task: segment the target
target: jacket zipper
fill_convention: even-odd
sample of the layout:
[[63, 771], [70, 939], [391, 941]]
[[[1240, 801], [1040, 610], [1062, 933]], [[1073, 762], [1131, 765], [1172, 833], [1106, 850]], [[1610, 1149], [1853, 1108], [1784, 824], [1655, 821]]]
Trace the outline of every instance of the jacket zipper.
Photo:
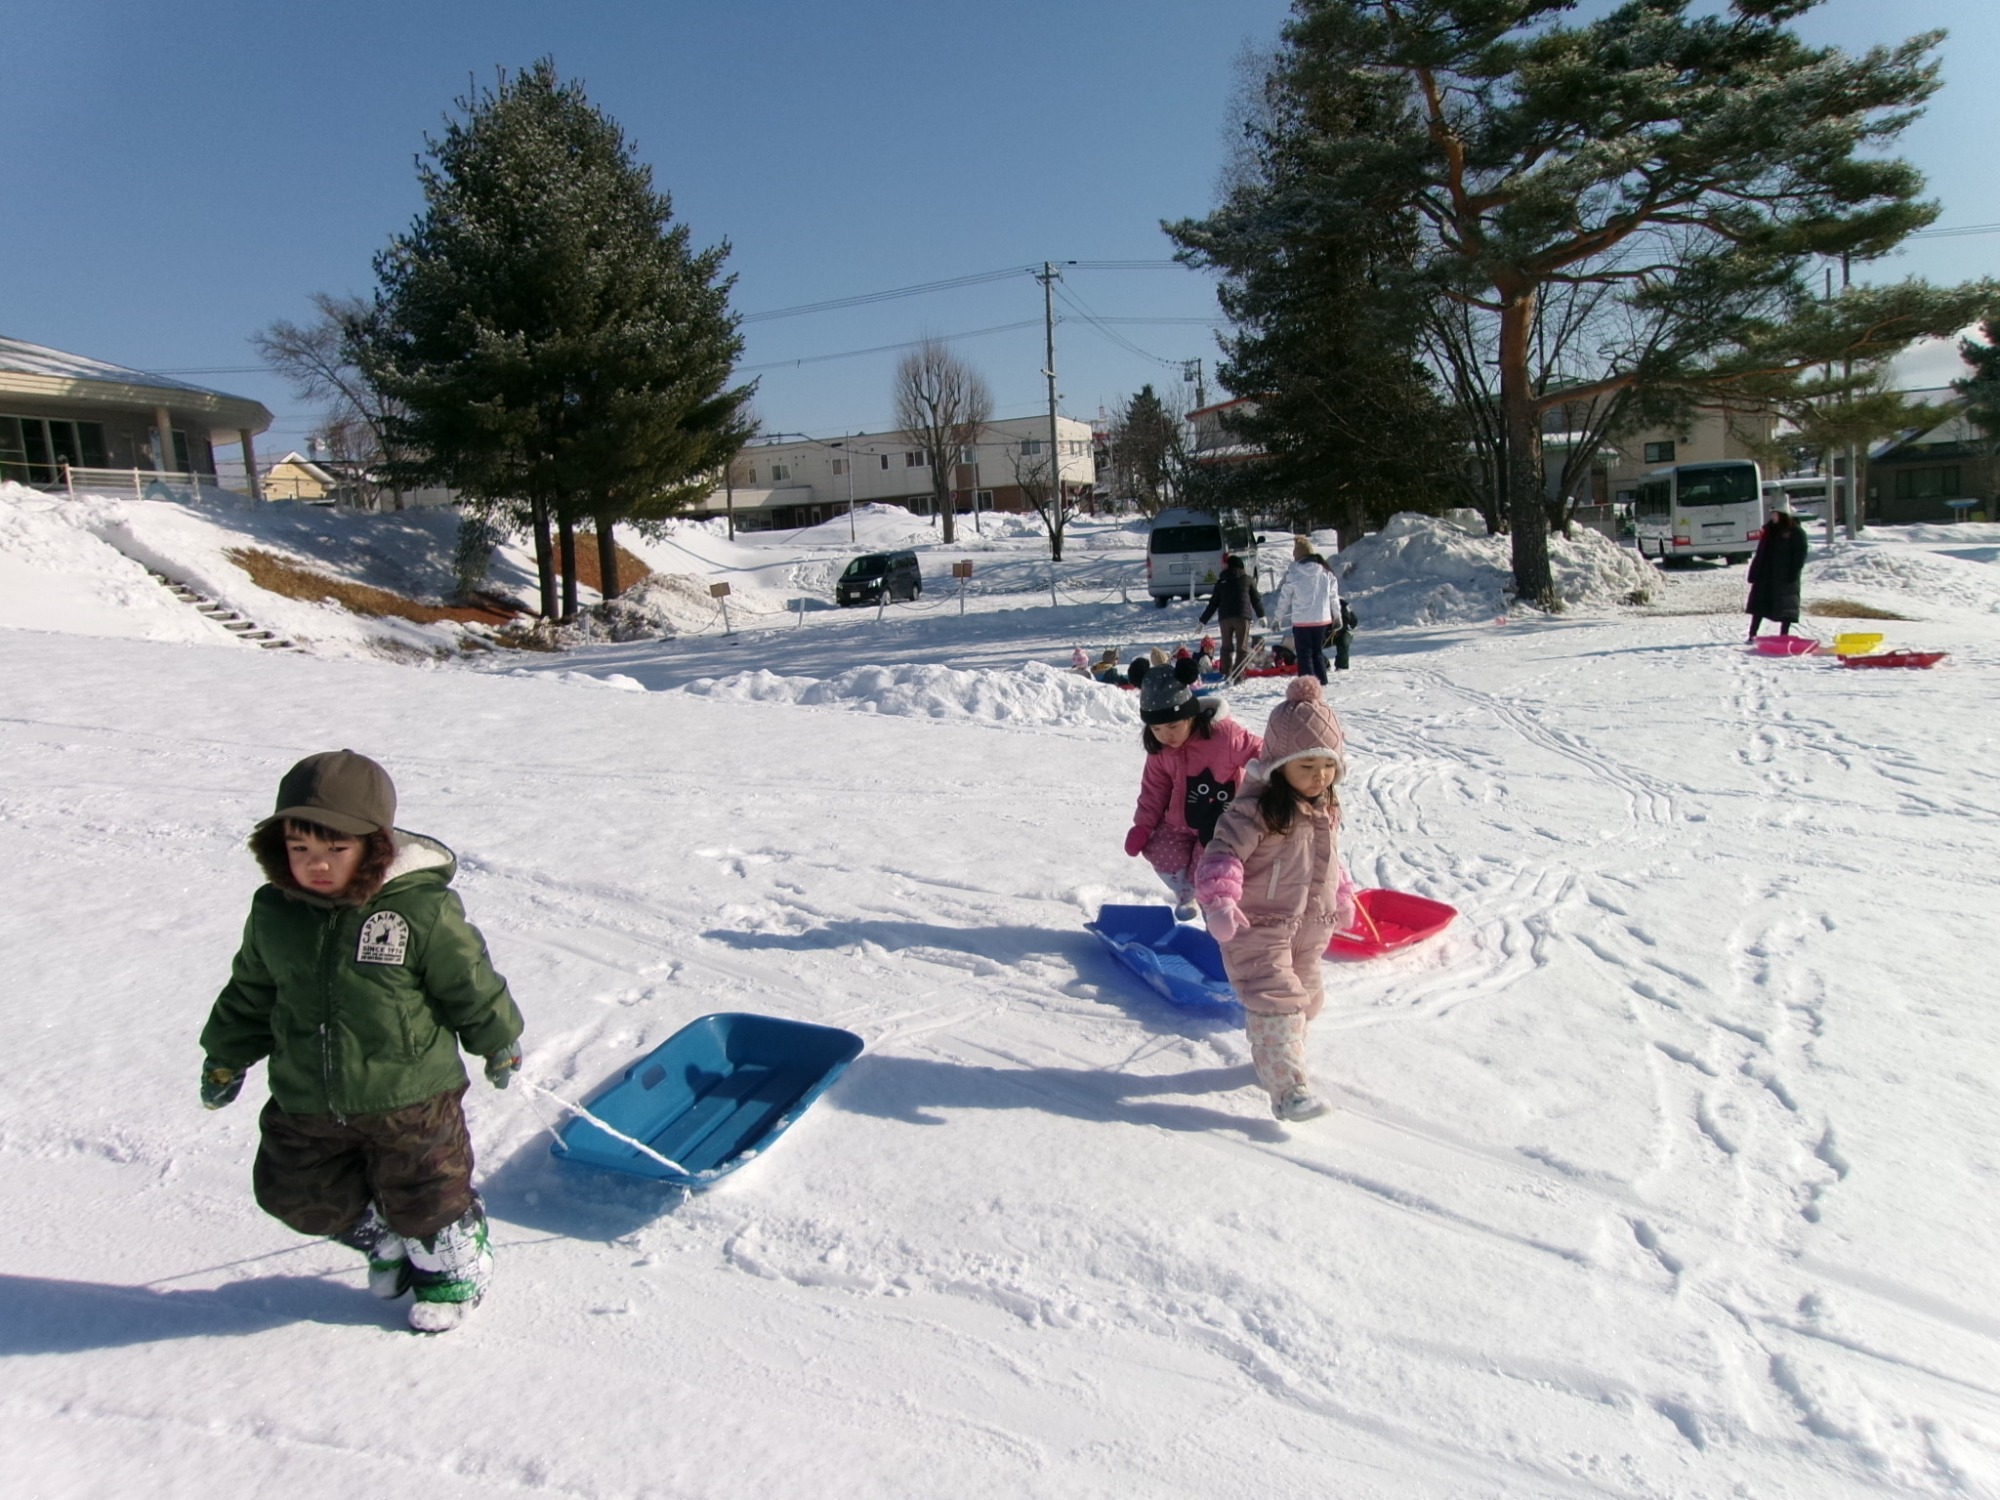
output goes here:
[[345, 1123], [344, 1118], [336, 1106], [333, 1096], [333, 1072], [331, 1054], [332, 1040], [330, 1030], [333, 1002], [333, 985], [331, 972], [326, 962], [328, 936], [339, 921], [339, 911], [330, 912], [320, 931], [316, 962], [321, 974], [323, 999], [323, 1019], [319, 1027], [322, 1058], [323, 1091], [328, 1109], [337, 1123]]

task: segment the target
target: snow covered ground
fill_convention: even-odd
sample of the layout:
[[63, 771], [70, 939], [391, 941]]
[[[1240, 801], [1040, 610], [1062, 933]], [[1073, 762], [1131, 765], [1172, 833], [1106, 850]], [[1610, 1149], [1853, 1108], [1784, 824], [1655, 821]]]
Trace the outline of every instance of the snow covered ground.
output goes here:
[[[1046, 552], [1031, 533], [924, 551], [926, 597], [884, 613], [824, 607], [847, 527], [731, 540], [704, 526], [636, 547], [652, 565], [778, 603], [660, 641], [409, 665], [381, 659], [367, 627], [330, 619], [308, 653], [251, 650], [171, 602], [111, 542], [230, 590], [228, 546], [274, 546], [374, 582], [424, 562], [410, 521], [104, 501], [73, 508], [0, 494], [0, 856], [11, 871], [0, 935], [13, 959], [0, 1028], [0, 1443], [9, 1495], [392, 1497], [1024, 1496], [1685, 1497], [2000, 1496], [1999, 1031], [1987, 966], [2000, 868], [2000, 526], [1913, 527], [1815, 551], [1805, 596], [1873, 603], [1909, 621], [1808, 620], [1952, 653], [1934, 672], [1864, 671], [1744, 651], [1740, 568], [1656, 576], [1649, 606], [1618, 607], [1622, 557], [1575, 564], [1598, 588], [1562, 618], [1507, 613], [1483, 540], [1392, 527], [1341, 558], [1364, 628], [1334, 695], [1354, 752], [1343, 845], [1359, 878], [1453, 902], [1463, 915], [1439, 940], [1390, 959], [1334, 965], [1310, 1058], [1342, 1109], [1305, 1127], [1270, 1120], [1237, 1029], [1150, 998], [1082, 928], [1102, 902], [1160, 900], [1158, 883], [1119, 851], [1142, 761], [1130, 695], [1027, 665], [1192, 638], [1196, 611], [1132, 603], [1139, 534], [1084, 528], [1048, 602]], [[499, 1260], [494, 1294], [463, 1332], [424, 1342], [364, 1293], [358, 1258], [264, 1219], [247, 1189], [262, 1071], [230, 1111], [199, 1109], [196, 1040], [257, 878], [241, 842], [294, 758], [336, 744], [368, 750], [396, 773], [405, 822], [458, 850], [461, 891], [526, 1013], [529, 1075], [575, 1099], [699, 1014], [747, 1009], [851, 1028], [868, 1050], [771, 1153], [700, 1196], [562, 1166], [522, 1092], [468, 1095]], [[1232, 711], [1260, 729], [1282, 683], [1237, 692]], [[859, 547], [894, 545], [895, 515], [862, 515]], [[980, 587], [960, 613], [945, 563], [963, 555]]]

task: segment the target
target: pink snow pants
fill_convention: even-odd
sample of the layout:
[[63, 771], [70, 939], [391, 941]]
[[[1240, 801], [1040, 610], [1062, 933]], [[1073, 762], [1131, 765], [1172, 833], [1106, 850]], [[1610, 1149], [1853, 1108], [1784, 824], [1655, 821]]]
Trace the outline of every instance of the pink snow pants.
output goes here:
[[1309, 1082], [1305, 1061], [1305, 1040], [1309, 1021], [1319, 1014], [1325, 1001], [1321, 962], [1335, 927], [1330, 916], [1313, 909], [1294, 927], [1284, 922], [1253, 926], [1221, 947], [1224, 969], [1246, 1012], [1246, 1032], [1259, 1082], [1276, 1102]]
[[1203, 853], [1203, 847], [1193, 830], [1163, 823], [1156, 827], [1143, 851], [1143, 856], [1172, 891], [1178, 904], [1193, 903], [1193, 869]]

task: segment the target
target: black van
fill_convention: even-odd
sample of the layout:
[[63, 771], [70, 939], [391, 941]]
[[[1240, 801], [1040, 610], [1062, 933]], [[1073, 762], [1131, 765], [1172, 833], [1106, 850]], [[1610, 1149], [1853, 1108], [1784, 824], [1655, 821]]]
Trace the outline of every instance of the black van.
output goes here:
[[922, 582], [917, 556], [912, 550], [863, 555], [850, 562], [836, 584], [836, 603], [841, 606], [877, 603], [884, 598], [891, 602], [901, 599], [914, 600], [922, 594]]

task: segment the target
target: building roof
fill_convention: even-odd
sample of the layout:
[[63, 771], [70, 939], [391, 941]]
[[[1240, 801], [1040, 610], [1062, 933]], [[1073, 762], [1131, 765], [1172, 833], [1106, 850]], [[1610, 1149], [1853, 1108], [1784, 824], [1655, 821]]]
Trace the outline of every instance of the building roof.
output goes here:
[[159, 405], [209, 416], [217, 427], [264, 432], [274, 417], [259, 401], [0, 335], [0, 393], [120, 407], [150, 407]]

